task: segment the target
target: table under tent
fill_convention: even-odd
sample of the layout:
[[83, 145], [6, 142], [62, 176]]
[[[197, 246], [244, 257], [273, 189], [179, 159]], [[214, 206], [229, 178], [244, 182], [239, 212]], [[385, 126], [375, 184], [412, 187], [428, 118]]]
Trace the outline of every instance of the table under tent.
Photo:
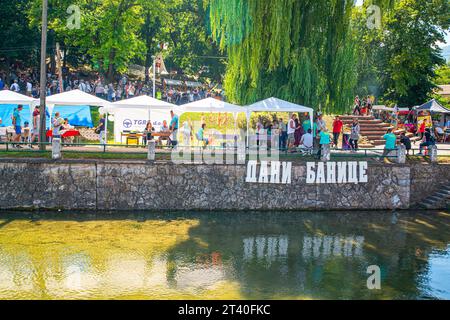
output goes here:
[[[145, 129], [149, 120], [152, 122], [152, 126], [159, 131], [165, 120], [168, 124], [170, 121], [170, 111], [174, 111], [175, 114], [179, 115], [181, 111], [180, 107], [170, 103], [144, 95], [137, 97], [119, 101], [111, 104], [107, 109], [108, 112], [114, 116], [114, 138], [116, 142], [124, 143], [123, 142], [124, 137], [129, 145], [130, 142], [138, 144], [143, 137], [142, 133]], [[171, 135], [167, 133], [159, 135], [167, 138]]]

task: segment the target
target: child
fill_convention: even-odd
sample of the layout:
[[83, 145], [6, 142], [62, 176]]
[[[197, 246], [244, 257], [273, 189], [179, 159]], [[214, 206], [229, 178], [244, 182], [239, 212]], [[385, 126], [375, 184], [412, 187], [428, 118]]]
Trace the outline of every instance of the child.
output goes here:
[[401, 132], [400, 142], [405, 146], [407, 153], [408, 156], [411, 149], [411, 141], [409, 137], [408, 138], [404, 132], [402, 134]]

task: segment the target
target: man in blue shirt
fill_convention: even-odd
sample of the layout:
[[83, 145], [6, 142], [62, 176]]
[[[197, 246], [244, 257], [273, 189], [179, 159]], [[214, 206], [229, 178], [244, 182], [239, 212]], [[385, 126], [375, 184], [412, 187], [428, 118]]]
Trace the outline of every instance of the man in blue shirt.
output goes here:
[[392, 131], [392, 129], [389, 129], [386, 135], [383, 136], [383, 138], [386, 142], [384, 151], [382, 157], [383, 158], [387, 157], [388, 156], [390, 152], [394, 151], [396, 149], [397, 137]]
[[[14, 110], [12, 120], [15, 131], [15, 136], [14, 134], [13, 141], [16, 142], [20, 142], [22, 132], [22, 128], [21, 123], [22, 123], [21, 116], [20, 112], [23, 110], [23, 106], [21, 105], [17, 105], [19, 106], [15, 109]], [[21, 148], [21, 146], [20, 145], [16, 145], [17, 148]]]
[[175, 115], [173, 111], [170, 111], [171, 117], [172, 119], [169, 126], [172, 133], [171, 139], [173, 147], [177, 146], [178, 143], [177, 139], [179, 124], [179, 119], [177, 115]]

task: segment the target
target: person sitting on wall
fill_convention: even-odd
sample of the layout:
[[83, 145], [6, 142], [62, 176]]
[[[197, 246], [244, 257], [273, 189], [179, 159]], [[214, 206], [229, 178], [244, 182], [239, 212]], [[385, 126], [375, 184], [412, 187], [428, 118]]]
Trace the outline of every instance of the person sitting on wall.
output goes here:
[[401, 135], [400, 139], [400, 143], [404, 145], [406, 149], [407, 153], [408, 156], [412, 146], [411, 141], [409, 137], [407, 137], [405, 132], [402, 132]]
[[383, 158], [387, 157], [390, 153], [396, 149], [396, 144], [397, 138], [392, 129], [388, 129], [387, 134], [383, 136], [383, 139], [386, 141], [384, 151], [382, 155], [382, 159]]
[[423, 155], [422, 150], [431, 146], [435, 145], [435, 140], [431, 133], [431, 132], [430, 128], [426, 128], [423, 141], [420, 145], [420, 151], [418, 155], [421, 156]]

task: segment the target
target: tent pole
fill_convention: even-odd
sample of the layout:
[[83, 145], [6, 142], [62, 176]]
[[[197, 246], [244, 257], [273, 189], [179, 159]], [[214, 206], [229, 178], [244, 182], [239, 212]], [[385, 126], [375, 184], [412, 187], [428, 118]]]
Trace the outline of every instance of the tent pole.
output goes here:
[[249, 125], [251, 114], [250, 112], [247, 112], [247, 126], [246, 141], [246, 147], [249, 148]]
[[109, 144], [108, 143], [108, 112], [106, 112], [105, 115], [105, 145]]

